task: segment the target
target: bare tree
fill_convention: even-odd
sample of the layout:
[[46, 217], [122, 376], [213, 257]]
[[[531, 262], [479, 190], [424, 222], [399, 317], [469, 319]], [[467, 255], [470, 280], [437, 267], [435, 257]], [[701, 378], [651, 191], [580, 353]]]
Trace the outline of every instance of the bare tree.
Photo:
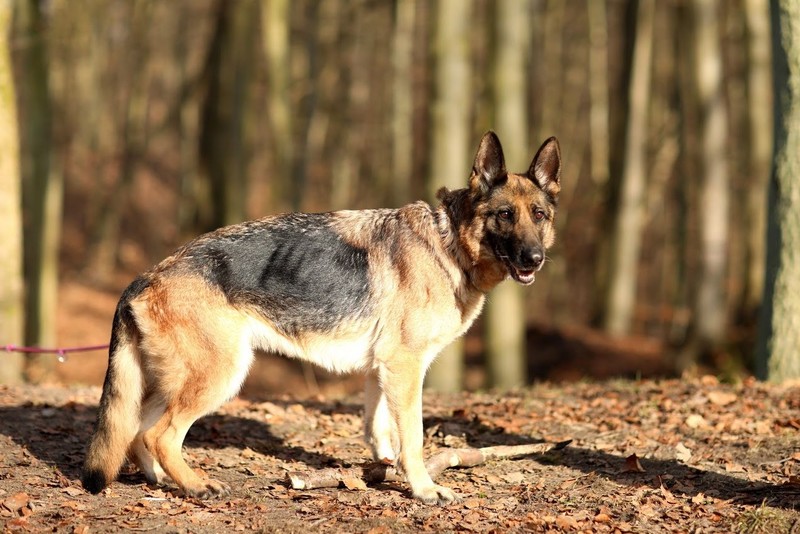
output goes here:
[[630, 99], [620, 199], [613, 229], [609, 274], [610, 280], [604, 319], [605, 330], [614, 335], [626, 335], [631, 328], [636, 296], [637, 276], [641, 243], [647, 167], [646, 163], [647, 111], [649, 100], [651, 73], [654, 18], [655, 9], [654, 0], [641, 0], [638, 10], [631, 79], [629, 89]]
[[587, 1], [590, 39], [589, 68], [590, 72], [590, 110], [591, 174], [593, 179], [599, 184], [606, 184], [609, 174], [609, 107], [608, 84], [608, 38], [606, 1]]
[[395, 8], [395, 14], [392, 55], [393, 77], [392, 141], [393, 145], [392, 162], [391, 199], [394, 205], [402, 205], [410, 200], [410, 184], [413, 160], [413, 110], [412, 105], [413, 83], [412, 70], [414, 26], [417, 0], [397, 0]]
[[[0, 218], [3, 231], [3, 253], [0, 257], [0, 342], [19, 343], [23, 338], [23, 293], [22, 264], [22, 227], [19, 147], [15, 93], [12, 72], [9, 38], [11, 25], [13, 0], [0, 0]], [[20, 353], [0, 354], [0, 384], [11, 384], [22, 383], [24, 376], [24, 358]]]
[[694, 323], [699, 351], [704, 352], [718, 348], [726, 333], [727, 315], [725, 279], [727, 258], [729, 186], [726, 149], [727, 133], [727, 117], [725, 107], [721, 49], [716, 0], [695, 0], [695, 61], [698, 102], [701, 110], [701, 166], [699, 216], [701, 265], [699, 282], [694, 303]]
[[[528, 30], [530, 3], [525, 0], [498, 0], [495, 4], [495, 31], [497, 35], [493, 52], [493, 104], [495, 119], [493, 126], [504, 143], [503, 147], [507, 161], [522, 168], [529, 156], [527, 93], [527, 53], [530, 43]], [[487, 337], [487, 364], [492, 386], [505, 389], [521, 386], [526, 383], [526, 321], [523, 291], [518, 285], [505, 283], [496, 287], [489, 296], [484, 317]]]
[[294, 158], [293, 127], [290, 88], [291, 72], [290, 21], [291, 2], [287, 0], [271, 0], [266, 2], [261, 2], [261, 11], [263, 44], [267, 60], [269, 80], [268, 105], [268, 117], [273, 150], [273, 156], [276, 167], [276, 184], [292, 182], [292, 173]]
[[[444, 186], [453, 189], [464, 187], [469, 168], [470, 155], [471, 111], [471, 79], [469, 51], [472, 0], [439, 0], [435, 15], [434, 73], [435, 93], [432, 105], [432, 140], [430, 156], [430, 172], [428, 182], [432, 196], [439, 187]], [[427, 386], [442, 391], [459, 391], [463, 384], [463, 340], [458, 340], [444, 349], [428, 373]]]
[[800, 4], [792, 0], [771, 0], [770, 5], [773, 27], [773, 50], [775, 138], [773, 169], [769, 192], [767, 251], [765, 290], [757, 347], [757, 373], [762, 377], [776, 382], [800, 378], [800, 268]]
[[746, 275], [743, 307], [746, 312], [753, 312], [760, 306], [763, 290], [764, 277], [766, 224], [767, 186], [771, 162], [773, 118], [772, 114], [765, 112], [765, 103], [771, 100], [771, 67], [769, 5], [768, 0], [744, 0], [747, 31], [748, 53], [747, 70], [747, 114], [749, 130], [748, 142], [749, 148], [748, 174], [751, 178], [747, 199], [747, 232]]
[[212, 228], [243, 221], [246, 217], [247, 169], [248, 158], [246, 139], [246, 123], [251, 98], [248, 92], [252, 67], [257, 3], [252, 0], [244, 0], [236, 2], [219, 2], [218, 7], [216, 27], [208, 55], [207, 92], [202, 111], [200, 141], [200, 159], [202, 171], [210, 187], [212, 210], [211, 219], [205, 224]]
[[[25, 0], [16, 3], [18, 30], [25, 44], [19, 52], [23, 63], [19, 84], [24, 108], [22, 165], [23, 177], [23, 200], [26, 216], [24, 230], [24, 268], [27, 286], [26, 301], [25, 342], [32, 345], [52, 345], [55, 341], [60, 233], [61, 229], [63, 184], [56, 162], [52, 139], [52, 114], [48, 66], [47, 23], [38, 0]], [[36, 382], [47, 379], [53, 370], [53, 359], [48, 356], [34, 356], [29, 359], [27, 370], [29, 380]]]

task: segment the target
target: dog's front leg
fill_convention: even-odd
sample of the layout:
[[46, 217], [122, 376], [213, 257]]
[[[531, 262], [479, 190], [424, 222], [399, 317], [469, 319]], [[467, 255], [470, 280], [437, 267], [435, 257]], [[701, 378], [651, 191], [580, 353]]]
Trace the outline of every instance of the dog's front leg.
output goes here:
[[380, 385], [386, 398], [387, 405], [396, 425], [400, 444], [399, 464], [405, 475], [414, 497], [428, 504], [445, 504], [458, 500], [456, 494], [449, 488], [435, 484], [426, 469], [423, 456], [422, 395], [422, 387], [424, 371], [420, 359], [411, 355], [405, 358], [395, 355], [390, 361], [385, 363], [380, 372]]

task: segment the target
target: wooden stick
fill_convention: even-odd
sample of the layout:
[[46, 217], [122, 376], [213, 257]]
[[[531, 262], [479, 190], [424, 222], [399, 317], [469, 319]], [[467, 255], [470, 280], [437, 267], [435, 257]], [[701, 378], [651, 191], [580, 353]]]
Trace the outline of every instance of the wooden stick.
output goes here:
[[[572, 440], [553, 443], [541, 443], [506, 446], [494, 446], [479, 448], [445, 449], [435, 454], [426, 461], [426, 468], [433, 479], [439, 476], [445, 469], [453, 467], [472, 467], [492, 460], [517, 458], [565, 448]], [[404, 481], [394, 465], [370, 464], [366, 466], [343, 469], [323, 469], [311, 472], [288, 472], [287, 477], [293, 489], [297, 490], [338, 487], [342, 485], [351, 488], [359, 488], [365, 485], [391, 481]]]

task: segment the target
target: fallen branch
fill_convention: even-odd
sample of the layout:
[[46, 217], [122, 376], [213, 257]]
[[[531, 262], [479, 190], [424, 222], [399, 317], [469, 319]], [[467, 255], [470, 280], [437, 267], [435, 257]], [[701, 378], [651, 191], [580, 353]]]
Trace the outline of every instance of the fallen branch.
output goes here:
[[[494, 446], [478, 448], [445, 449], [429, 458], [426, 463], [426, 467], [431, 477], [435, 478], [448, 468], [455, 467], [472, 467], [495, 459], [512, 459], [565, 448], [572, 440], [553, 443], [541, 443], [507, 446]], [[351, 489], [365, 488], [367, 484], [372, 484], [391, 481], [403, 481], [404, 479], [393, 465], [371, 464], [365, 467], [358, 467], [343, 469], [326, 469], [310, 472], [288, 472], [287, 477], [293, 489], [300, 490], [304, 489], [333, 488], [343, 485]]]

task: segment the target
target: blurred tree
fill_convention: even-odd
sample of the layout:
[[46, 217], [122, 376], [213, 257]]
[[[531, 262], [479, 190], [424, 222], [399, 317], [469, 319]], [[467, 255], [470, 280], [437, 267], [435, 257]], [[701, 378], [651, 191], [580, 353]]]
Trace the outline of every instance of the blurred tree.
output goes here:
[[[532, 155], [528, 137], [528, 102], [527, 85], [529, 37], [530, 11], [531, 4], [526, 0], [498, 0], [494, 5], [494, 32], [491, 79], [493, 80], [492, 101], [494, 112], [493, 127], [501, 140], [507, 164], [523, 170], [528, 163], [527, 158]], [[508, 389], [525, 385], [527, 378], [526, 335], [526, 316], [522, 289], [511, 281], [501, 284], [492, 291], [488, 298], [484, 317], [487, 341], [486, 354], [488, 371], [492, 387]]]
[[640, 257], [643, 220], [643, 208], [647, 170], [646, 160], [647, 150], [647, 119], [650, 89], [654, 19], [655, 9], [654, 0], [640, 0], [638, 8], [636, 31], [629, 94], [629, 104], [623, 172], [621, 179], [621, 192], [614, 223], [610, 255], [609, 282], [604, 317], [605, 330], [613, 335], [624, 335], [630, 332], [633, 318], [638, 278], [637, 274]]
[[[23, 321], [24, 316], [22, 266], [22, 221], [20, 184], [21, 180], [16, 105], [10, 53], [10, 36], [13, 0], [0, 0], [0, 221], [0, 225], [3, 229], [3, 253], [0, 257], [0, 343], [21, 343], [24, 334]], [[24, 358], [22, 354], [0, 352], [0, 384], [17, 384], [24, 381]]]
[[[135, 0], [122, 6], [129, 9], [127, 20], [128, 27], [125, 33], [128, 43], [125, 55], [121, 61], [127, 64], [129, 75], [129, 82], [121, 103], [121, 110], [116, 126], [117, 131], [113, 138], [119, 144], [115, 148], [120, 160], [118, 177], [108, 191], [100, 204], [93, 234], [88, 245], [87, 264], [97, 282], [107, 282], [116, 270], [120, 243], [120, 237], [124, 206], [132, 188], [136, 171], [147, 150], [147, 128], [148, 92], [151, 79], [150, 58], [147, 35], [152, 25], [151, 11], [153, 7], [152, 0]], [[99, 90], [95, 89], [95, 98], [102, 100]], [[90, 117], [98, 123], [96, 110]], [[89, 107], [103, 109], [99, 102]], [[91, 55], [90, 60], [98, 57]]]
[[590, 43], [589, 67], [590, 73], [590, 112], [589, 119], [591, 133], [590, 137], [591, 147], [591, 175], [594, 181], [600, 185], [604, 185], [607, 181], [609, 176], [609, 107], [608, 84], [608, 36], [606, 2], [588, 0], [587, 4], [589, 25]]
[[747, 200], [747, 241], [744, 301], [741, 306], [747, 316], [755, 316], [761, 303], [764, 279], [767, 192], [771, 161], [773, 117], [771, 113], [765, 112], [765, 104], [771, 100], [771, 68], [769, 6], [767, 0], [745, 0], [748, 54], [747, 67], [747, 114], [749, 133], [747, 137], [748, 154], [747, 171], [750, 178]]
[[413, 104], [412, 100], [413, 88], [412, 67], [414, 26], [417, 0], [397, 0], [395, 7], [392, 52], [392, 64], [393, 68], [392, 89], [393, 104], [392, 115], [392, 157], [391, 202], [395, 207], [411, 201], [410, 191], [413, 157]]
[[204, 231], [242, 221], [246, 218], [245, 202], [247, 193], [247, 167], [249, 159], [247, 148], [246, 123], [249, 116], [250, 95], [249, 90], [254, 59], [253, 55], [258, 4], [253, 0], [230, 2], [223, 0], [217, 4], [216, 28], [210, 45], [207, 62], [207, 91], [202, 110], [200, 138], [200, 161], [202, 173], [209, 186], [211, 213], [209, 220], [204, 222]]
[[287, 0], [271, 0], [266, 2], [261, 2], [261, 12], [263, 44], [267, 60], [269, 85], [268, 90], [268, 119], [270, 130], [273, 159], [275, 166], [274, 172], [276, 185], [293, 183], [292, 171], [294, 167], [294, 140], [290, 89], [291, 73], [290, 16], [291, 1]]
[[[17, 30], [23, 44], [20, 48], [19, 91], [24, 109], [22, 127], [23, 134], [22, 153], [23, 188], [23, 205], [26, 212], [23, 238], [25, 259], [24, 268], [27, 288], [26, 299], [25, 342], [30, 345], [53, 345], [56, 340], [56, 320], [60, 235], [62, 220], [62, 177], [58, 169], [52, 138], [52, 114], [48, 71], [47, 22], [41, 10], [43, 6], [38, 0], [22, 0], [15, 3]], [[28, 379], [33, 382], [45, 381], [52, 375], [55, 360], [48, 355], [30, 357], [27, 366]]]
[[756, 350], [758, 376], [777, 382], [800, 378], [800, 4], [793, 0], [770, 0], [772, 26], [774, 89], [774, 159], [769, 191], [769, 203], [767, 227], [767, 251], [765, 291]]
[[[439, 0], [434, 17], [435, 36], [433, 48], [435, 93], [432, 105], [432, 137], [428, 183], [431, 196], [442, 186], [454, 189], [465, 187], [471, 158], [470, 147], [472, 106], [470, 48], [473, 0]], [[429, 371], [426, 386], [441, 391], [459, 391], [463, 386], [464, 348], [463, 339], [459, 339], [443, 350]]]
[[[693, 316], [695, 336], [693, 353], [701, 355], [719, 348], [725, 336], [727, 323], [726, 288], [726, 265], [727, 257], [729, 186], [726, 149], [727, 135], [727, 117], [725, 107], [722, 62], [720, 43], [718, 4], [717, 0], [694, 0], [695, 59], [695, 75], [696, 91], [701, 112], [701, 162], [699, 199], [700, 259], [701, 264], [698, 286], [693, 303]], [[685, 368], [689, 362], [685, 360], [680, 364]]]

